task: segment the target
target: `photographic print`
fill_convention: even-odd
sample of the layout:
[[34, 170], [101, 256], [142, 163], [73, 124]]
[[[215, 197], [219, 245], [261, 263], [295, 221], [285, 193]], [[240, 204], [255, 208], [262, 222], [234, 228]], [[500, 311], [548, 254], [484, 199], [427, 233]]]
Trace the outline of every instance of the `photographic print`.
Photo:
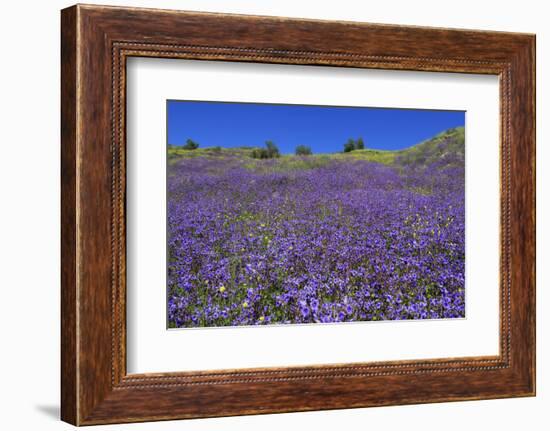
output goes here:
[[461, 111], [171, 100], [167, 102], [167, 324], [169, 328], [211, 327], [461, 318], [465, 317], [465, 112]]

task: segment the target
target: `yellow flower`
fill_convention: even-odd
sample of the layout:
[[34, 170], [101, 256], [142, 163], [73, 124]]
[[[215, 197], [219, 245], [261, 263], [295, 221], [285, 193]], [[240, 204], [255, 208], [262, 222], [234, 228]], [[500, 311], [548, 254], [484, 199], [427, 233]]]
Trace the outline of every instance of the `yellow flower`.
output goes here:
[[263, 317], [262, 315], [259, 319], [260, 322], [263, 322], [265, 319], [264, 315]]
[[222, 294], [226, 289], [225, 286], [221, 285], [223, 286], [220, 286], [219, 290]]
[[246, 301], [244, 302], [243, 302], [242, 306], [243, 308], [247, 308], [248, 307], [248, 303]]
[[259, 226], [263, 227], [267, 226], [263, 223]]

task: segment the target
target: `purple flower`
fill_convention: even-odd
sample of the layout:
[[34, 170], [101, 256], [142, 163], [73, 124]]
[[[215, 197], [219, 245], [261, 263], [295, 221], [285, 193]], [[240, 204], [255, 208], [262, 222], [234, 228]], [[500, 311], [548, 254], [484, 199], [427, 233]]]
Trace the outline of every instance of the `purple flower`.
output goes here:
[[463, 160], [420, 166], [409, 164], [390, 166], [347, 158], [312, 156], [301, 162], [303, 166], [296, 168], [285, 158], [253, 161], [236, 153], [222, 153], [212, 156], [182, 158], [169, 162], [167, 191], [168, 291], [167, 313], [170, 327], [236, 326], [275, 323], [324, 323], [363, 320], [391, 320], [465, 317], [464, 273], [465, 237]]

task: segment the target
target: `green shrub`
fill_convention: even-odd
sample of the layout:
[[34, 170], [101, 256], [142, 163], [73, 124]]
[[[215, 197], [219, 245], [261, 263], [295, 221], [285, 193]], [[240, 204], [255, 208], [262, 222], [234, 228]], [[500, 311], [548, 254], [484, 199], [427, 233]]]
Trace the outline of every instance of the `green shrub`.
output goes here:
[[355, 140], [351, 138], [344, 144], [344, 152], [350, 152], [356, 150], [361, 150], [365, 149], [365, 146], [364, 141], [362, 137], [360, 137], [356, 140]]
[[295, 154], [299, 156], [304, 156], [313, 154], [312, 153], [311, 149], [309, 146], [303, 145], [298, 145], [295, 150]]
[[265, 148], [254, 148], [251, 153], [251, 158], [261, 159], [265, 159], [276, 158], [280, 157], [280, 153], [278, 148], [274, 142], [270, 141], [265, 141]]
[[274, 143], [271, 141], [266, 141], [265, 143], [266, 149], [268, 153], [269, 157], [267, 158], [276, 158], [280, 157], [280, 153], [278, 148], [275, 143]]
[[347, 143], [344, 144], [344, 152], [350, 152], [354, 150], [355, 150], [355, 145], [354, 140], [350, 138]]
[[181, 147], [185, 150], [194, 150], [198, 148], [199, 146], [199, 144], [191, 139], [187, 139], [186, 144]]
[[257, 159], [266, 159], [268, 158], [268, 154], [266, 149], [262, 148], [254, 148], [251, 153], [251, 157]]

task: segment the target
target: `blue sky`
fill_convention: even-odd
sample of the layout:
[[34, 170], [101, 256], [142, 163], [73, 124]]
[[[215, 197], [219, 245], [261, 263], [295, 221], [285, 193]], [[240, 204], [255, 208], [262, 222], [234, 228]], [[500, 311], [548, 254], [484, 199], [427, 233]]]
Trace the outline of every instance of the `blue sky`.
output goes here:
[[168, 100], [167, 105], [168, 144], [182, 146], [189, 137], [199, 143], [201, 147], [219, 146], [224, 147], [251, 146], [262, 146], [267, 139], [276, 143], [282, 153], [293, 153], [296, 146], [301, 144], [311, 146], [313, 153], [326, 153], [342, 151], [344, 143], [350, 138], [363, 137], [366, 148], [389, 150], [401, 149], [412, 146], [451, 127], [465, 126], [465, 111], [450, 111], [343, 107], [299, 105], [180, 101]]

